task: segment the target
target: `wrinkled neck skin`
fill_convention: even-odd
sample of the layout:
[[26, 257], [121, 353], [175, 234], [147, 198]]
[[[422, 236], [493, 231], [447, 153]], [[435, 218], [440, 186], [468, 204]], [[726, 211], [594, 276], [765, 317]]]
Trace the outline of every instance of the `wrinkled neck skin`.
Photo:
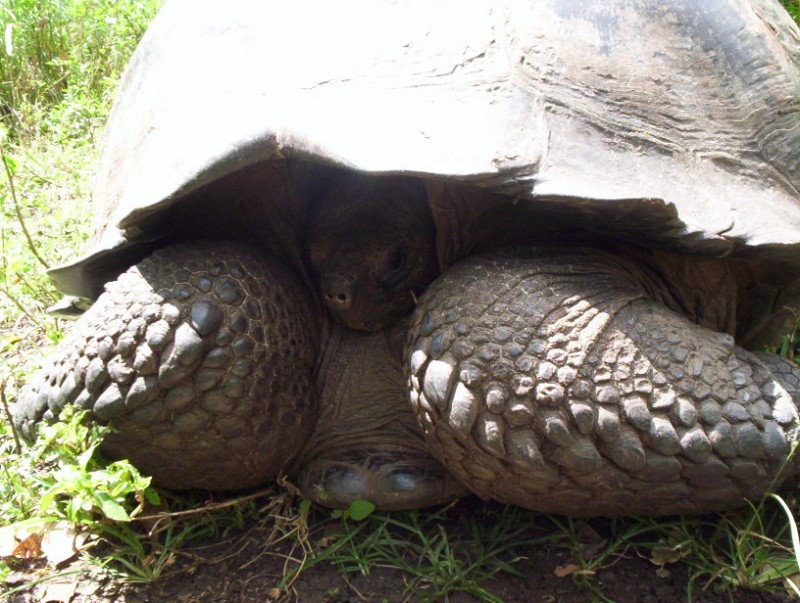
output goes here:
[[789, 330], [796, 318], [792, 305], [798, 298], [799, 283], [778, 288], [773, 283], [786, 281], [786, 275], [776, 276], [782, 265], [671, 252], [657, 248], [647, 248], [626, 242], [601, 240], [594, 235], [584, 233], [580, 236], [566, 237], [560, 248], [566, 245], [591, 254], [595, 250], [613, 262], [613, 271], [654, 300], [703, 327], [733, 336], [739, 346], [758, 351], [769, 345], [775, 345]]
[[617, 269], [621, 275], [645, 292], [648, 297], [685, 316], [698, 325], [735, 336], [737, 331], [737, 308], [739, 296], [740, 278], [736, 265], [722, 259], [683, 255], [621, 243], [605, 245], [605, 250], [618, 257]]
[[677, 238], [685, 228], [669, 206], [662, 203], [613, 201], [600, 205], [557, 199], [517, 200], [457, 183], [432, 181], [428, 185], [430, 203], [436, 226], [439, 262], [443, 269], [464, 258], [499, 249], [520, 246], [563, 250], [566, 246], [577, 251], [591, 249], [615, 255], [616, 270], [648, 296], [700, 325], [734, 336], [738, 345], [755, 351], [770, 345], [777, 345], [794, 323], [800, 298], [800, 269], [793, 263], [771, 259], [755, 259], [745, 255], [729, 257], [725, 248], [703, 254], [674, 250]]
[[320, 411], [315, 432], [303, 456], [303, 464], [332, 449], [358, 448], [365, 433], [394, 433], [399, 440], [420, 451], [425, 449], [409, 409], [404, 402], [406, 397], [402, 367], [402, 354], [408, 330], [408, 320], [402, 320], [392, 327], [375, 334], [353, 331], [336, 324], [330, 326], [315, 373], [315, 379]]
[[396, 177], [374, 177], [358, 174], [340, 177], [312, 204], [308, 232], [308, 260], [317, 281], [322, 301], [336, 321], [352, 329], [375, 332], [389, 326], [414, 309], [417, 297], [439, 273], [435, 247], [435, 230], [424, 185], [419, 179]]

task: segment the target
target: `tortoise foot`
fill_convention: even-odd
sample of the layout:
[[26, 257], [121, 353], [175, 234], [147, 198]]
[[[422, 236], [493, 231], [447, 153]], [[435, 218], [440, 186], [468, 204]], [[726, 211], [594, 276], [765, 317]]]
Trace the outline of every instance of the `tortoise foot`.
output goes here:
[[59, 346], [51, 362], [21, 397], [17, 419], [26, 435], [33, 438], [37, 421], [54, 420], [67, 404], [91, 410], [94, 417], [114, 427], [102, 446], [112, 458], [127, 458], [161, 485], [176, 488], [236, 489], [261, 483], [281, 470], [305, 444], [314, 419], [312, 377], [316, 347], [311, 331], [312, 309], [305, 304], [306, 294], [289, 270], [243, 246], [224, 243], [203, 243], [162, 249], [121, 275], [76, 324], [68, 338]]

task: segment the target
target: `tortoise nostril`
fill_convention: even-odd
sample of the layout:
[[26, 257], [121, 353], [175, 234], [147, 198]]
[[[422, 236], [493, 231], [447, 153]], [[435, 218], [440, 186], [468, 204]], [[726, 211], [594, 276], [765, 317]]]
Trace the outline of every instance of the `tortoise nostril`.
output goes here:
[[326, 302], [331, 309], [338, 311], [346, 310], [350, 308], [352, 300], [352, 284], [343, 279], [336, 279], [325, 283], [323, 290]]
[[347, 294], [342, 292], [335, 293], [330, 292], [325, 295], [327, 301], [332, 304], [337, 305], [342, 305], [349, 304], [350, 298]]

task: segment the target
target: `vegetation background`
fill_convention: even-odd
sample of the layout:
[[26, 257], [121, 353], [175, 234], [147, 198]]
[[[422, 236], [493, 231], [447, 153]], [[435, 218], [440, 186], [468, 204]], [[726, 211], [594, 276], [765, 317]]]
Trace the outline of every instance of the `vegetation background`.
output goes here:
[[[0, 530], [0, 548], [3, 528], [39, 518], [48, 522], [65, 521], [87, 526], [115, 543], [99, 562], [130, 579], [152, 579], [158, 575], [170, 553], [191, 537], [236, 524], [253, 508], [248, 500], [224, 518], [206, 516], [178, 532], [184, 536], [164, 535], [153, 545], [130, 520], [147, 504], [161, 503], [158, 494], [148, 487], [147, 479], [125, 464], [108, 467], [92, 454], [101, 432], [72, 417], [63, 429], [49, 432], [36, 448], [20, 451], [6, 416], [22, 383], [35, 371], [41, 358], [62, 336], [64, 324], [44, 311], [60, 297], [46, 277], [46, 268], [68, 261], [82, 251], [89, 234], [91, 185], [103, 129], [121, 74], [138, 41], [161, 4], [161, 0], [0, 0], [0, 241]], [[708, 577], [724, 588], [776, 586], [798, 571], [790, 540], [792, 524], [777, 505], [763, 501], [742, 514], [726, 514], [712, 521], [690, 520], [661, 524], [635, 520], [612, 531], [607, 548], [585, 555], [573, 523], [554, 519], [551, 526], [576, 545], [576, 580], [589, 580], [590, 569], [645, 532], [650, 534], [646, 556], [661, 555], [688, 563], [695, 578]], [[371, 537], [394, 522], [421, 536], [415, 547], [441, 546], [442, 540], [424, 536], [417, 518], [375, 514], [361, 537]], [[476, 581], [488, 572], [479, 563], [473, 574], [464, 574], [464, 564], [448, 572], [462, 577], [446, 583], [441, 593], [472, 588], [485, 600]], [[345, 526], [371, 515], [371, 509], [354, 508], [334, 519]], [[17, 566], [0, 552], [0, 600], [3, 579]], [[308, 547], [310, 564], [315, 556], [339, 559], [345, 565], [353, 559]], [[800, 0], [783, 0], [784, 7], [800, 24]], [[781, 351], [793, 357], [796, 344], [795, 333], [789, 333]], [[689, 544], [694, 533], [711, 530], [707, 545]], [[308, 517], [308, 502], [292, 503], [301, 518]], [[338, 541], [351, 545], [353, 536]], [[401, 564], [390, 557], [380, 562]]]

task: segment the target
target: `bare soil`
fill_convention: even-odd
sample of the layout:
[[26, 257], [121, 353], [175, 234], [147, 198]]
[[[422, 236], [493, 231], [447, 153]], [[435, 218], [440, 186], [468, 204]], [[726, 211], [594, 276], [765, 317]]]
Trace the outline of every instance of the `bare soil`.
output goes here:
[[[446, 596], [436, 594], [430, 581], [389, 567], [373, 566], [368, 573], [346, 573], [329, 561], [306, 569], [284, 592], [277, 587], [302, 554], [296, 536], [275, 543], [275, 522], [253, 521], [225, 538], [183, 550], [157, 580], [144, 584], [121, 583], [104, 576], [92, 578], [85, 574], [69, 575], [34, 586], [5, 600], [17, 603], [149, 603], [164, 602], [205, 603], [262, 603], [267, 601], [318, 603], [447, 601], [461, 603], [489, 600], [513, 603], [588, 603], [598, 601], [625, 603], [649, 603], [691, 601], [701, 603], [787, 603], [793, 599], [785, 592], [754, 591], [741, 588], [732, 592], [716, 592], [701, 579], [691, 585], [687, 566], [680, 561], [661, 566], [655, 565], [645, 557], [646, 552], [629, 547], [621, 554], [610, 557], [601, 569], [592, 574], [564, 573], [576, 563], [572, 549], [556, 534], [551, 543], [540, 546], [524, 546], [513, 551], [513, 573], [501, 571], [478, 583], [493, 599], [481, 598], [467, 592], [453, 592]], [[466, 499], [449, 510], [441, 526], [447, 531], [454, 555], [469, 557], [472, 552], [458, 547], [475, 547], [471, 531], [476, 515], [483, 521], [494, 521], [498, 516], [497, 511], [474, 499]], [[341, 523], [337, 521], [312, 521], [312, 531], [305, 541], [318, 546], [341, 536]], [[30, 567], [27, 575], [19, 571], [18, 583], [35, 578]], [[88, 568], [84, 560], [68, 569]], [[533, 530], [537, 520], [526, 519]]]

